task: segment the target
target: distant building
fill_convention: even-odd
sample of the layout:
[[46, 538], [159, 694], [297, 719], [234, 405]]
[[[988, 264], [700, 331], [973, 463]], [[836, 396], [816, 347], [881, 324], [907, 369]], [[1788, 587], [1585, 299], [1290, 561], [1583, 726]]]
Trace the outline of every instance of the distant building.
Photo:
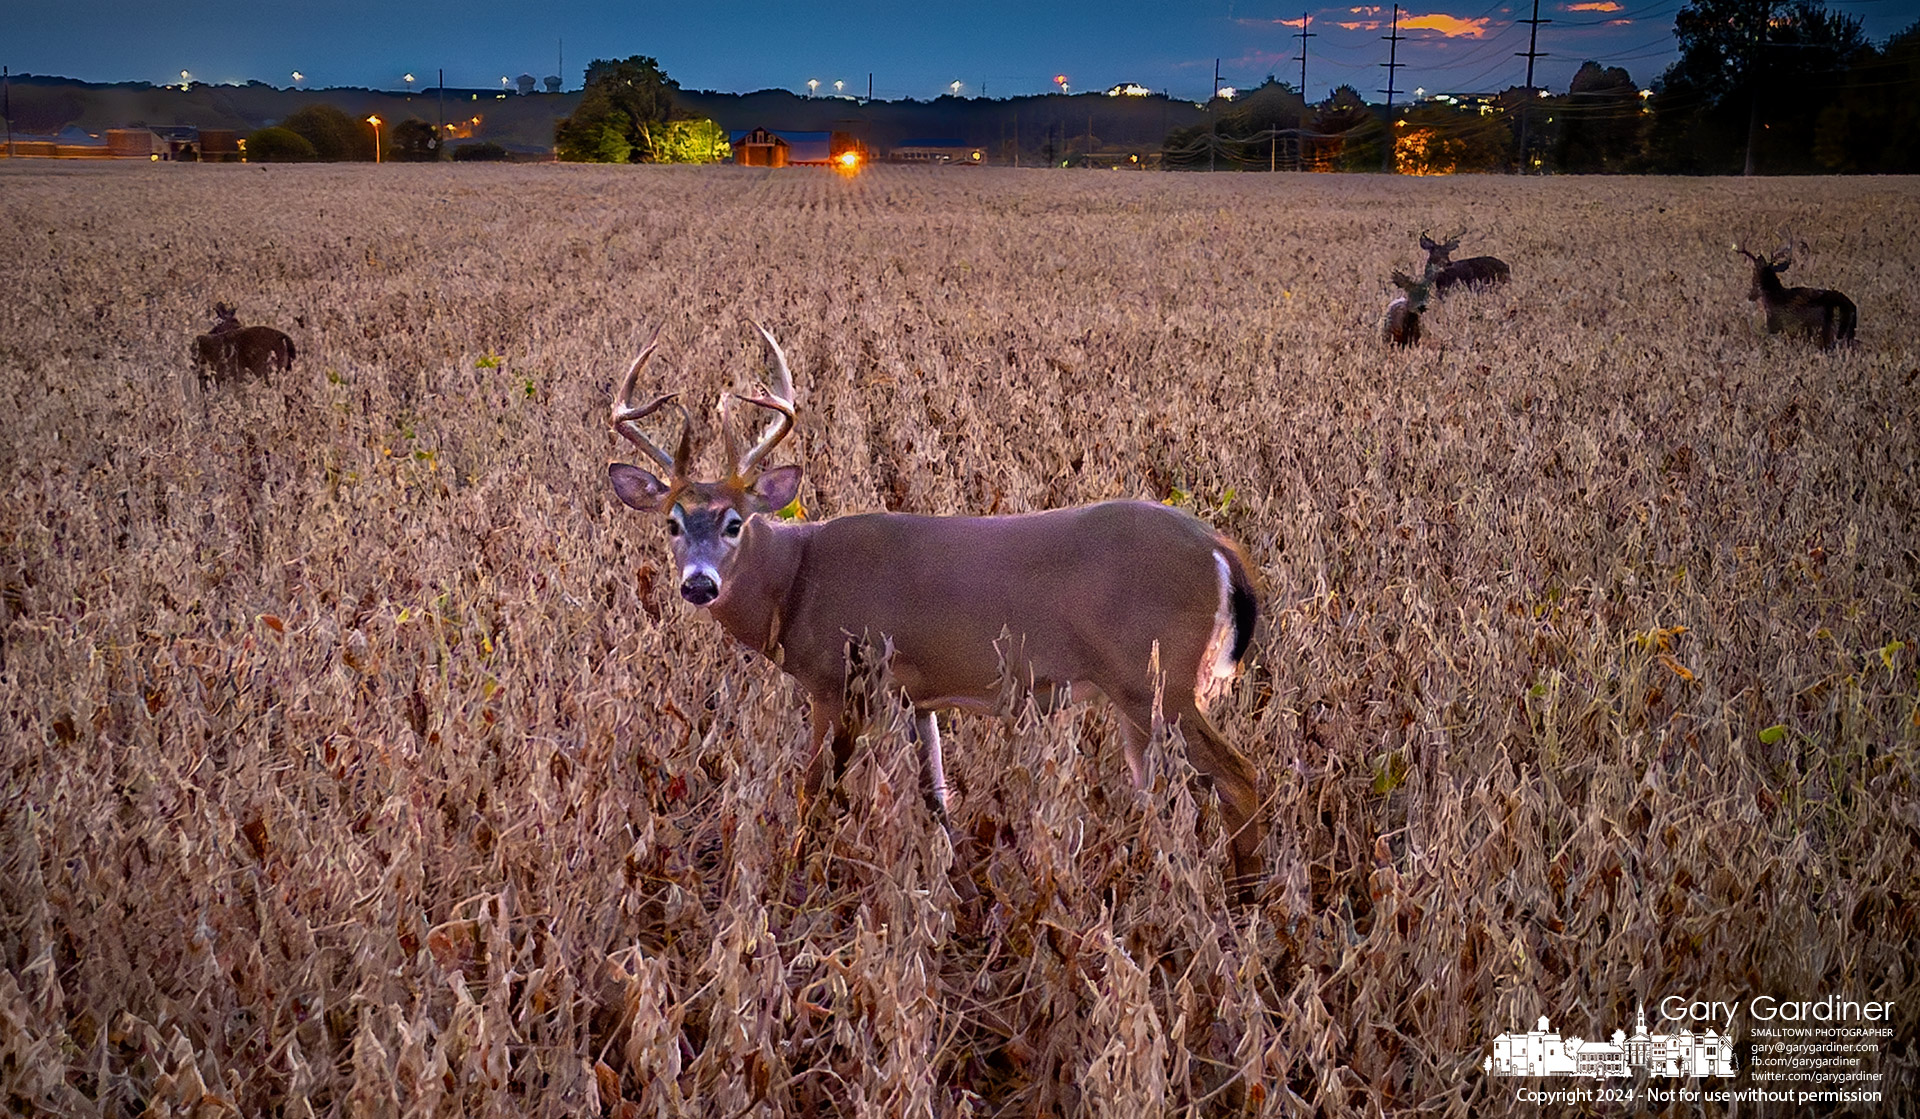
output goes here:
[[797, 166], [828, 166], [850, 151], [858, 162], [866, 162], [864, 147], [848, 133], [823, 131], [781, 131], [756, 128], [751, 130], [729, 132], [729, 140], [735, 164], [745, 166], [776, 167]]
[[524, 73], [516, 79], [516, 85], [518, 92], [521, 96], [530, 96], [536, 91], [537, 83], [534, 75]]
[[1633, 1075], [1636, 1069], [1657, 1077], [1717, 1077], [1734, 1075], [1732, 1037], [1708, 1029], [1697, 1035], [1685, 1028], [1672, 1035], [1649, 1034], [1642, 1006], [1637, 1012], [1636, 1030], [1631, 1036], [1616, 1028], [1610, 1042], [1589, 1042], [1578, 1037], [1566, 1038], [1551, 1028], [1547, 1017], [1541, 1017], [1534, 1030], [1524, 1033], [1501, 1033], [1493, 1042], [1492, 1051], [1483, 1062], [1483, 1068], [1497, 1076], [1536, 1077], [1562, 1075], [1586, 1076], [1600, 1079]]
[[984, 163], [984, 149], [955, 139], [909, 139], [893, 147], [887, 156], [892, 163], [979, 165]]

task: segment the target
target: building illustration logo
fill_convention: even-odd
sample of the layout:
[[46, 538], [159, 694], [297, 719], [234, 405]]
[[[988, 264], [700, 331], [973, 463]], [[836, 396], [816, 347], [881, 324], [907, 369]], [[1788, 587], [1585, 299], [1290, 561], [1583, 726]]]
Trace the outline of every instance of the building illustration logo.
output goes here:
[[1497, 1076], [1534, 1077], [1568, 1075], [1597, 1078], [1630, 1077], [1641, 1071], [1650, 1076], [1679, 1077], [1733, 1076], [1732, 1035], [1719, 1035], [1710, 1027], [1697, 1034], [1683, 1027], [1677, 1034], [1649, 1034], [1642, 1005], [1637, 1012], [1636, 1030], [1631, 1036], [1616, 1028], [1610, 1041], [1586, 1041], [1579, 1037], [1563, 1038], [1543, 1015], [1534, 1030], [1526, 1033], [1503, 1033], [1494, 1040], [1492, 1052], [1483, 1063], [1483, 1068]]

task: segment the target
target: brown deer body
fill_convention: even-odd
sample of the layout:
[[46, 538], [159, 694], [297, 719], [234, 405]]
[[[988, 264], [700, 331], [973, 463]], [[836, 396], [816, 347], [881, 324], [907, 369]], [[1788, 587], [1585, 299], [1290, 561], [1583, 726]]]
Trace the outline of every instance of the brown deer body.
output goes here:
[[776, 342], [761, 328], [776, 364], [776, 387], [748, 402], [776, 411], [781, 418], [743, 459], [735, 455], [729, 430], [729, 477], [704, 483], [686, 477], [691, 437], [683, 431], [678, 453], [669, 456], [640, 434], [636, 422], [673, 398], [637, 409], [628, 402], [638, 374], [655, 347], [650, 343], [631, 368], [613, 407], [614, 427], [671, 472], [666, 479], [625, 463], [609, 464], [610, 480], [624, 504], [667, 518], [681, 595], [708, 610], [731, 636], [772, 659], [803, 686], [811, 705], [808, 796], [846, 765], [865, 713], [848, 699], [848, 684], [870, 651], [884, 656], [891, 681], [911, 704], [933, 810], [944, 817], [947, 795], [935, 712], [944, 709], [1007, 714], [1031, 699], [1043, 712], [1098, 692], [1115, 704], [1132, 780], [1145, 788], [1145, 751], [1158, 714], [1185, 734], [1190, 761], [1214, 784], [1231, 844], [1232, 874], [1243, 886], [1258, 872], [1257, 794], [1253, 768], [1207, 719], [1204, 708], [1225, 689], [1247, 652], [1259, 608], [1238, 547], [1192, 516], [1159, 504], [1126, 500], [1006, 517], [940, 517], [884, 513], [850, 515], [819, 523], [787, 523], [765, 515], [788, 505], [799, 489], [800, 467], [756, 468], [792, 426], [791, 378]]
[[1388, 305], [1382, 325], [1383, 338], [1389, 344], [1404, 347], [1416, 345], [1422, 337], [1421, 315], [1427, 310], [1434, 272], [1430, 264], [1422, 280], [1415, 281], [1403, 272], [1396, 271], [1391, 275], [1392, 282], [1403, 290], [1404, 294], [1396, 298]]
[[236, 327], [195, 337], [192, 355], [192, 362], [202, 391], [215, 381], [237, 378], [244, 374], [257, 375], [270, 384], [270, 371], [276, 368], [283, 371], [290, 370], [295, 356], [295, 347], [290, 337], [281, 331], [265, 326]]
[[1444, 295], [1454, 287], [1478, 289], [1505, 283], [1510, 279], [1510, 268], [1504, 261], [1492, 256], [1480, 256], [1458, 261], [1451, 260], [1451, 254], [1465, 234], [1464, 230], [1445, 241], [1436, 243], [1423, 233], [1419, 237], [1420, 248], [1428, 252], [1428, 268], [1435, 295]]
[[1786, 288], [1777, 275], [1793, 264], [1790, 244], [1771, 258], [1758, 255], [1736, 245], [1736, 251], [1749, 259], [1753, 267], [1752, 281], [1748, 298], [1765, 306], [1768, 333], [1803, 334], [1817, 339], [1822, 349], [1832, 349], [1839, 341], [1854, 342], [1857, 323], [1857, 308], [1850, 299], [1838, 291], [1803, 287]]

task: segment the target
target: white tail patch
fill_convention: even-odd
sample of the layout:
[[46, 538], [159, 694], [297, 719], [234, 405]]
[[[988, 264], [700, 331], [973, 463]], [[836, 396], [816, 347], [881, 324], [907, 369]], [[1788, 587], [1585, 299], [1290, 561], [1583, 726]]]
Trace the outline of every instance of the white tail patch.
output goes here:
[[1232, 653], [1236, 635], [1232, 606], [1232, 577], [1227, 557], [1217, 550], [1213, 555], [1219, 579], [1219, 599], [1211, 631], [1199, 664], [1195, 686], [1195, 704], [1204, 713], [1215, 699], [1224, 694], [1239, 668]]

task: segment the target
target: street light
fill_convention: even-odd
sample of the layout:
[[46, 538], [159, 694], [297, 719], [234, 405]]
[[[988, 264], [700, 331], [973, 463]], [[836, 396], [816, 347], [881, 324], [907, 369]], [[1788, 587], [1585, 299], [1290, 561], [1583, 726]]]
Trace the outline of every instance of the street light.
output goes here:
[[837, 80], [833, 83], [837, 95], [841, 94], [844, 84], [844, 80]]
[[809, 90], [809, 98], [813, 97], [816, 90], [820, 82], [816, 79], [810, 79], [807, 83]]
[[950, 83], [950, 90], [952, 95], [957, 97], [963, 83], [957, 80]]
[[376, 114], [366, 118], [367, 122], [373, 126], [375, 132], [376, 148], [376, 164], [381, 163], [380, 139], [379, 130], [383, 120]]
[[403, 76], [403, 80], [406, 84], [408, 92], [408, 96], [410, 97], [415, 76], [409, 72]]
[[291, 75], [293, 80], [297, 87], [299, 83], [303, 81], [305, 76], [301, 71], [294, 70]]
[[1055, 84], [1059, 86], [1060, 90], [1063, 94], [1069, 93], [1068, 80], [1066, 75], [1062, 74], [1055, 76], [1054, 80]]
[[502, 76], [500, 80], [502, 84], [503, 92], [503, 96], [510, 90], [510, 79], [506, 76]]
[[187, 90], [190, 86], [190, 75], [188, 70], [183, 69], [180, 71], [181, 83], [181, 87], [183, 91]]

